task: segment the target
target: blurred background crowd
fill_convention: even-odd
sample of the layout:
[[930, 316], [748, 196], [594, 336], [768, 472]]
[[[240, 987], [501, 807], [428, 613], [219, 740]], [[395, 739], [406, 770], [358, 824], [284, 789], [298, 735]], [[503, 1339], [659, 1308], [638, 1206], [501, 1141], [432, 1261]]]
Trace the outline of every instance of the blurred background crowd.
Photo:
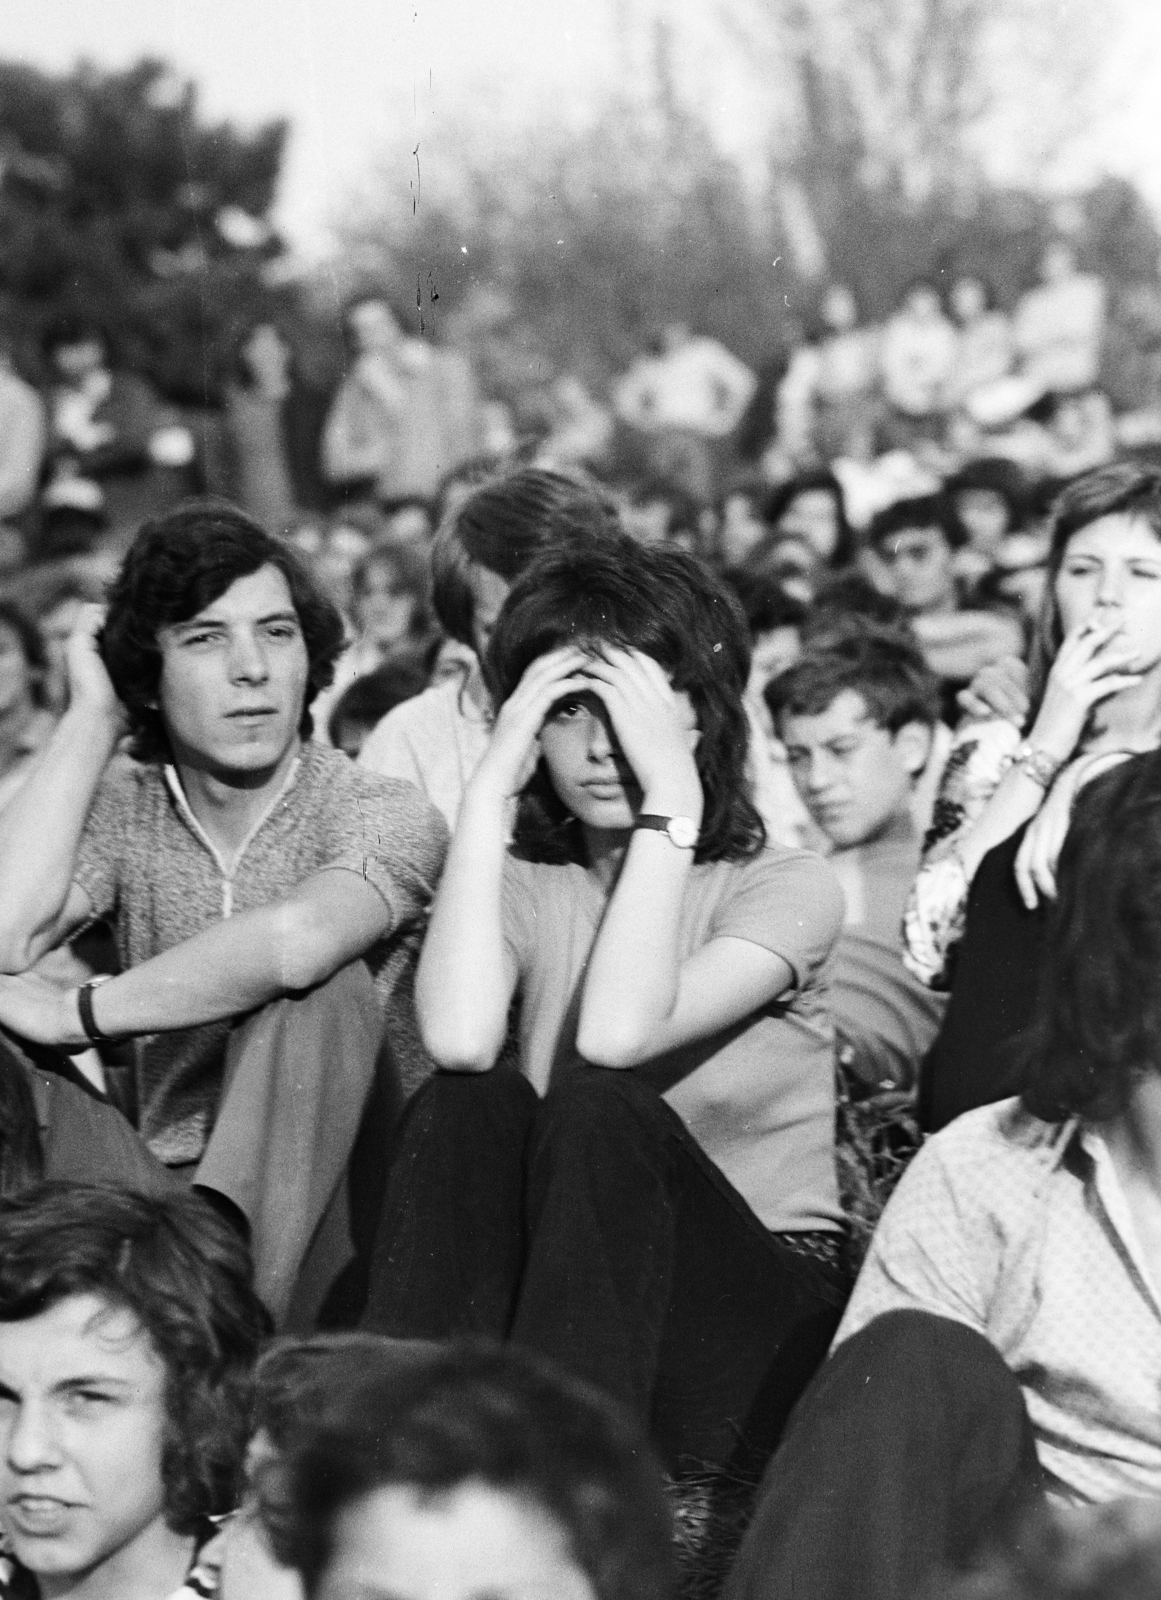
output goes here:
[[[676, 26], [659, 15], [645, 28], [646, 65], [633, 97], [611, 91], [586, 128], [462, 149], [460, 185], [350, 212], [326, 261], [300, 262], [271, 221], [289, 127], [211, 124], [192, 85], [158, 59], [117, 71], [86, 64], [56, 75], [16, 62], [0, 67], [0, 590], [41, 630], [21, 644], [37, 687], [0, 763], [17, 772], [60, 696], [57, 655], [79, 601], [98, 594], [139, 522], [195, 491], [230, 497], [309, 554], [349, 621], [351, 646], [327, 708], [376, 667], [395, 664], [352, 698], [333, 735], [351, 751], [394, 700], [463, 665], [437, 633], [429, 602], [429, 538], [454, 497], [505, 462], [586, 471], [606, 485], [640, 540], [676, 540], [732, 574], [760, 642], [756, 674], [767, 679], [793, 655], [804, 610], [825, 589], [840, 606], [909, 616], [956, 718], [955, 694], [987, 661], [1022, 651], [1043, 587], [1043, 513], [1062, 482], [1114, 458], [1161, 457], [1161, 236], [1147, 202], [1127, 178], [1108, 177], [1067, 195], [990, 179], [973, 153], [973, 94], [987, 84], [995, 7], [967, 8], [955, 27], [934, 4], [918, 8], [909, 33], [884, 15], [902, 51], [892, 75], [880, 60], [877, 108], [849, 66], [860, 45], [858, 8], [831, 8], [846, 27], [845, 55], [808, 7], [788, 54], [782, 8], [734, 8], [726, 19], [750, 51], [781, 49], [779, 85], [797, 106], [797, 135], [773, 147], [758, 186], [682, 93]], [[1058, 100], [1078, 67], [1075, 39], [1056, 63]], [[909, 134], [883, 132], [895, 101]]]

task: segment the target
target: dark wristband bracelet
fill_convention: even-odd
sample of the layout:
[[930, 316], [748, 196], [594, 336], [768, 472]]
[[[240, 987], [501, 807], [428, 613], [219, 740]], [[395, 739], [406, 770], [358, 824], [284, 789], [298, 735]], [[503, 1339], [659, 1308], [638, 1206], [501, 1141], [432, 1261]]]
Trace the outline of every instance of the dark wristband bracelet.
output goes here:
[[104, 975], [88, 981], [77, 990], [78, 1011], [82, 1029], [90, 1043], [94, 1045], [109, 1041], [109, 1036], [100, 1029], [94, 1016], [92, 993], [94, 989], [107, 979]]

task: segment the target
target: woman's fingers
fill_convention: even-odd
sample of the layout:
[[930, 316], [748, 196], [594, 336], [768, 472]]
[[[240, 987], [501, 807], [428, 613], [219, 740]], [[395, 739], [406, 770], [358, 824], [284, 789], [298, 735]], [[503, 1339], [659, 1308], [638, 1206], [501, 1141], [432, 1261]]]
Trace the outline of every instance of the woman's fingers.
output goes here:
[[1052, 791], [1041, 810], [1028, 826], [1018, 851], [1015, 866], [1015, 874], [1022, 901], [1028, 909], [1033, 909], [1042, 899], [1054, 899], [1056, 894], [1055, 868], [1070, 824], [1073, 795], [1072, 785], [1064, 778], [1061, 786]]
[[620, 688], [627, 702], [634, 701], [657, 710], [674, 708], [676, 698], [667, 675], [658, 662], [642, 652], [617, 649], [609, 649], [591, 657], [586, 669], [596, 681]]
[[1143, 673], [1115, 673], [1096, 680], [1091, 684], [1088, 699], [1090, 704], [1095, 704], [1104, 699], [1125, 689], [1135, 687], [1143, 681]]
[[581, 667], [591, 658], [577, 646], [569, 645], [548, 652], [538, 657], [526, 668], [518, 687], [537, 685], [574, 672]]
[[1051, 852], [1047, 847], [1046, 828], [1047, 820], [1042, 812], [1034, 824], [1029, 827], [1017, 858], [1016, 869], [1017, 884], [1024, 904], [1030, 910], [1035, 908], [1042, 898], [1051, 898], [1054, 893], [1054, 884], [1048, 858]]
[[1027, 833], [1017, 854], [1015, 865], [1015, 877], [1021, 900], [1026, 909], [1033, 910], [1038, 903], [1037, 890], [1030, 870], [1029, 853], [1029, 841]]

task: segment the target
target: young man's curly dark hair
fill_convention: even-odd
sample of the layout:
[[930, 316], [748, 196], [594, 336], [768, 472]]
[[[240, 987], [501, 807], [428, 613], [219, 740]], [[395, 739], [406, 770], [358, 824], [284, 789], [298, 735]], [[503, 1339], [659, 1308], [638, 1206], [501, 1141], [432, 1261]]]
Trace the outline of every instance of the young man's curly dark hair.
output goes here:
[[225, 501], [204, 499], [185, 502], [164, 516], [143, 523], [110, 590], [108, 611], [101, 641], [102, 655], [116, 691], [128, 710], [133, 755], [144, 762], [166, 759], [168, 746], [157, 700], [162, 661], [158, 638], [160, 628], [187, 621], [218, 599], [238, 580], [270, 565], [278, 569], [286, 580], [303, 635], [310, 664], [300, 730], [304, 739], [312, 733], [311, 702], [333, 680], [334, 664], [344, 645], [344, 625], [338, 610], [320, 589], [297, 553], [238, 508]]
[[165, 1368], [166, 1425], [162, 1464], [167, 1524], [178, 1534], [196, 1533], [206, 1517], [227, 1512], [237, 1506], [250, 1419], [253, 1365], [270, 1322], [250, 1284], [250, 1254], [234, 1229], [205, 1202], [187, 1191], [161, 1197], [108, 1187], [42, 1182], [0, 1201], [0, 1323], [18, 1322], [37, 1316], [72, 1296], [93, 1295], [111, 1307], [126, 1309], [140, 1322]]

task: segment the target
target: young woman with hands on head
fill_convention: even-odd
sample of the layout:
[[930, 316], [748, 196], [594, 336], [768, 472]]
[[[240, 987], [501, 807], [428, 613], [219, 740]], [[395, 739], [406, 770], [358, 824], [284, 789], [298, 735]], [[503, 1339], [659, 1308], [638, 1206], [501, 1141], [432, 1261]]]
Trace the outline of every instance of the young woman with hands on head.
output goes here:
[[[401, 1130], [372, 1269], [367, 1326], [408, 1337], [481, 1333], [533, 1346], [630, 1403], [672, 1461], [749, 1461], [769, 1447], [808, 1373], [823, 1354], [843, 1297], [842, 1226], [834, 1173], [833, 1042], [821, 973], [841, 923], [841, 894], [825, 863], [808, 853], [770, 847], [745, 789], [747, 633], [735, 599], [696, 558], [612, 536], [540, 559], [516, 585], [498, 621], [486, 662], [499, 710], [491, 746], [468, 786], [416, 979], [421, 1028], [441, 1071], [414, 1100]], [[519, 1072], [501, 1060], [513, 1001], [519, 1002]]]
[[945, 772], [944, 793], [906, 918], [907, 965], [933, 987], [947, 987], [955, 964], [951, 1005], [927, 1066], [921, 1108], [926, 1125], [938, 1128], [958, 1113], [1020, 1089], [1020, 1062], [1010, 1046], [1031, 1017], [1045, 901], [1055, 896], [1055, 864], [1069, 827], [1073, 803], [1083, 785], [1129, 756], [1161, 745], [1161, 470], [1121, 464], [1089, 473], [1065, 489], [1054, 507], [1046, 600], [1030, 659], [1027, 732], [1003, 717], [962, 729]]

